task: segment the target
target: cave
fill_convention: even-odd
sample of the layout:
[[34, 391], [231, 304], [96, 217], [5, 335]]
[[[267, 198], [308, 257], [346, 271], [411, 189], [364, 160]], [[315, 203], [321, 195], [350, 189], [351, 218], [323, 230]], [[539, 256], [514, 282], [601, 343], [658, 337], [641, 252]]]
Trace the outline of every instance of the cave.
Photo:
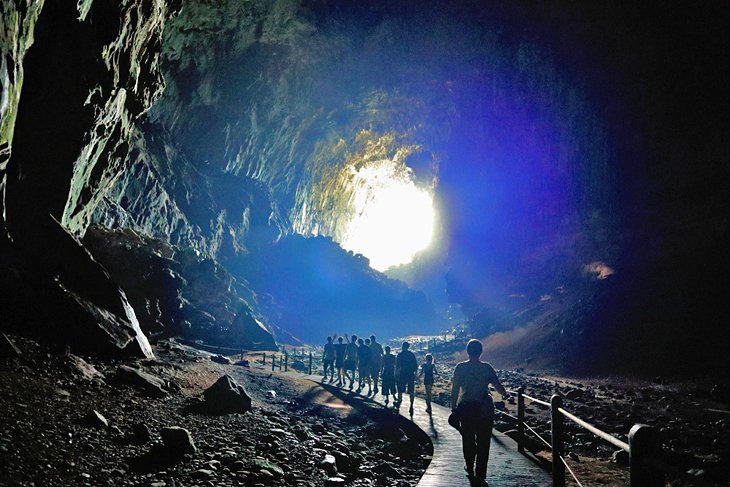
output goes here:
[[129, 0], [124, 2], [1, 0], [0, 87], [0, 326], [12, 361], [17, 343], [106, 364], [159, 360], [172, 343], [229, 355], [319, 352], [327, 337], [375, 335], [384, 342], [461, 343], [469, 337], [483, 340], [486, 358], [499, 369], [574, 377], [598, 376], [715, 383], [713, 400], [727, 398], [730, 367], [728, 216], [730, 192], [728, 8], [721, 2], [691, 5], [562, 2], [255, 0]]

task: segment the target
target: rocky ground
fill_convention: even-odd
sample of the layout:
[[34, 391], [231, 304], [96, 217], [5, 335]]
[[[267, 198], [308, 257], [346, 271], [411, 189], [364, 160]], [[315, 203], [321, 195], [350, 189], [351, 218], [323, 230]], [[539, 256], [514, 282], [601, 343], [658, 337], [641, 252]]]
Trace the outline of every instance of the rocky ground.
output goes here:
[[[10, 337], [20, 350], [20, 357], [0, 359], [0, 485], [38, 486], [79, 485], [168, 486], [299, 485], [415, 485], [428, 464], [431, 445], [411, 432], [402, 418], [375, 410], [355, 410], [308, 381], [287, 380], [256, 366], [223, 365], [212, 361], [210, 355], [168, 341], [156, 345], [156, 359], [136, 362], [102, 361], [80, 358], [60, 350], [50, 350], [26, 339]], [[252, 409], [247, 413], [212, 414], [200, 394], [226, 373], [244, 387], [252, 400]], [[123, 364], [151, 374], [148, 382], [131, 379], [119, 369]]]

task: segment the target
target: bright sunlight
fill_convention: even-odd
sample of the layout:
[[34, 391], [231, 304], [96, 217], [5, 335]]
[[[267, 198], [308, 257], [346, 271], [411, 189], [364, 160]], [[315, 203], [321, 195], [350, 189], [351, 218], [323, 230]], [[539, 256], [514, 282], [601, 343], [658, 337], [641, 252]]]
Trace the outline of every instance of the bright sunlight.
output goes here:
[[382, 160], [360, 168], [354, 175], [355, 188], [350, 203], [353, 214], [341, 244], [344, 249], [359, 253], [369, 258], [371, 267], [382, 272], [392, 266], [411, 262], [416, 253], [428, 247], [433, 237], [435, 215], [432, 196], [429, 191], [417, 187], [414, 182], [412, 172], [409, 168], [394, 161]]

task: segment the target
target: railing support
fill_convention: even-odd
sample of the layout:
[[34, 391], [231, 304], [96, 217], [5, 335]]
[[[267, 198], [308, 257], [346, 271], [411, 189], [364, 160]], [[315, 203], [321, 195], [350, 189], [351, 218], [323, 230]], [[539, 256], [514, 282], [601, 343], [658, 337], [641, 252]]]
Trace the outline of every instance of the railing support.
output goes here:
[[288, 352], [285, 351], [284, 354], [284, 371], [287, 372], [288, 372]]
[[310, 376], [312, 374], [312, 370], [313, 360], [312, 352], [309, 352], [309, 363], [308, 372]]
[[524, 438], [525, 410], [524, 387], [522, 386], [517, 389], [517, 434], [518, 450], [520, 453], [524, 453]]
[[271, 369], [273, 373], [275, 369], [276, 356], [273, 353], [272, 355], [271, 362]]
[[284, 361], [282, 357], [280, 355], [279, 357], [279, 371], [281, 371], [283, 367], [283, 363]]
[[551, 432], [552, 454], [552, 467], [553, 487], [565, 487], [565, 467], [563, 463], [562, 458], [564, 451], [563, 428], [563, 417], [559, 410], [562, 406], [562, 398], [557, 395], [553, 395], [550, 402], [551, 406]]
[[265, 365], [266, 363], [266, 353], [264, 352], [262, 352], [262, 364]]
[[630, 487], [660, 487], [664, 485], [664, 480], [661, 472], [655, 465], [660, 456], [661, 448], [661, 444], [657, 430], [651, 426], [640, 424], [636, 424], [631, 429], [629, 433], [630, 459]]

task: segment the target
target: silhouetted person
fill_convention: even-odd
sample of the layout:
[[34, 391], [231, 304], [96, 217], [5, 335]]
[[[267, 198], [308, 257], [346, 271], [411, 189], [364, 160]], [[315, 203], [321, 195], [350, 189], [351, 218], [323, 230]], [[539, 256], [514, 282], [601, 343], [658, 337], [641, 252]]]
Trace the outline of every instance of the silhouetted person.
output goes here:
[[421, 374], [423, 377], [425, 392], [426, 406], [427, 404], [426, 412], [430, 414], [432, 411], [431, 403], [432, 399], [432, 390], [434, 382], [435, 366], [433, 357], [430, 353], [425, 356], [425, 363], [421, 365]]
[[327, 342], [324, 346], [323, 357], [324, 371], [323, 380], [327, 380], [327, 375], [328, 369], [330, 372], [330, 382], [334, 381], [334, 376], [335, 346], [333, 343], [333, 337], [327, 336]]
[[382, 386], [381, 393], [385, 398], [385, 404], [389, 404], [389, 395], [393, 395], [394, 403], [397, 397], [395, 375], [395, 367], [396, 357], [391, 354], [391, 347], [386, 345], [385, 352], [382, 358]]
[[345, 353], [344, 367], [345, 371], [345, 381], [350, 380], [349, 389], [353, 389], [355, 378], [355, 371], [357, 366], [358, 356], [358, 351], [357, 336], [353, 334], [346, 346]]
[[470, 480], [485, 484], [491, 437], [494, 419], [494, 404], [488, 387], [491, 383], [502, 396], [506, 396], [506, 392], [496, 375], [495, 369], [489, 364], [479, 360], [483, 349], [482, 344], [477, 340], [473, 339], [468, 342], [466, 349], [469, 361], [461, 362], [455, 367], [452, 383], [451, 399], [453, 415], [458, 425], [462, 438], [465, 469]]
[[338, 343], [334, 345], [335, 353], [335, 367], [337, 370], [338, 378], [337, 385], [343, 385], [344, 365], [346, 350], [346, 345], [343, 341], [343, 337], [336, 338]]
[[369, 344], [369, 339], [364, 340], [359, 338], [358, 343], [358, 363], [359, 383], [358, 392], [362, 390], [367, 383], [369, 390], [369, 394], [372, 390], [371, 381], [370, 382], [371, 366], [371, 352]]
[[402, 402], [402, 398], [403, 392], [408, 392], [410, 399], [409, 413], [413, 415], [414, 390], [415, 376], [418, 369], [417, 360], [415, 356], [409, 349], [410, 346], [408, 342], [403, 342], [401, 352], [397, 355], [395, 371], [398, 393], [398, 398], [395, 404], [399, 407]]
[[371, 377], [373, 381], [373, 394], [377, 394], [379, 392], [378, 387], [378, 382], [382, 364], [383, 350], [381, 344], [376, 341], [375, 335], [371, 335], [370, 339], [371, 359]]

